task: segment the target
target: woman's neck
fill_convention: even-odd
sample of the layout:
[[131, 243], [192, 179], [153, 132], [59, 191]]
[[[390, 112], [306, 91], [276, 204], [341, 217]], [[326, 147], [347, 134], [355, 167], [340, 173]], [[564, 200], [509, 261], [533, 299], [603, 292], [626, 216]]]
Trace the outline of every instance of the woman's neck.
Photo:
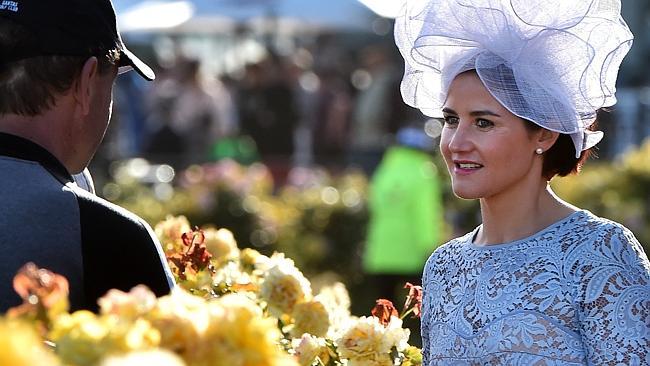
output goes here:
[[490, 245], [510, 242], [522, 239], [534, 234], [580, 209], [565, 202], [555, 195], [547, 183], [543, 182], [533, 192], [526, 190], [511, 192], [506, 196], [484, 198], [480, 199], [482, 221], [482, 225], [475, 239], [475, 245]]

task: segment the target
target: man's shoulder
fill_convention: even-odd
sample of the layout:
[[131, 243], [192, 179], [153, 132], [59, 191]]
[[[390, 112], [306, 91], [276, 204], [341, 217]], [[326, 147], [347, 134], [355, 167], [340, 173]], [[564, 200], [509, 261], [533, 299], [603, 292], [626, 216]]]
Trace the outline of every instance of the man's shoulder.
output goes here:
[[122, 223], [126, 225], [134, 225], [146, 230], [146, 222], [140, 217], [128, 210], [120, 206], [110, 202], [98, 196], [78, 187], [71, 185], [67, 185], [66, 189], [70, 190], [77, 198], [81, 213], [82, 221], [91, 220], [97, 220], [102, 221], [107, 225], [114, 223]]

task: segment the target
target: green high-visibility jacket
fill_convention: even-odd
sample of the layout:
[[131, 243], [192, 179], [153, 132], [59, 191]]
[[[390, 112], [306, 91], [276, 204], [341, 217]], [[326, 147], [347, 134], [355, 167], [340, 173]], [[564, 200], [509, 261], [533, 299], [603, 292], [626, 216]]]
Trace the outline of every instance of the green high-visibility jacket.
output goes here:
[[371, 180], [369, 198], [370, 217], [363, 263], [365, 273], [378, 274], [421, 274], [426, 259], [437, 246], [442, 238], [441, 232], [443, 225], [441, 198], [437, 172], [430, 155], [425, 152], [401, 146], [394, 146], [388, 149]]

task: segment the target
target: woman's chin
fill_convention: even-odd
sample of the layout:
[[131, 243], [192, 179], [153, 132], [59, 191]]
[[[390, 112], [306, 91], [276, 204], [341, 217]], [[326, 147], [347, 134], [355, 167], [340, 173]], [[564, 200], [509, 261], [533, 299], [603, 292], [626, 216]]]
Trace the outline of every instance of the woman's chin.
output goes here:
[[481, 193], [478, 192], [474, 190], [471, 190], [459, 188], [453, 188], [453, 192], [455, 196], [462, 199], [471, 200], [478, 199], [482, 197]]

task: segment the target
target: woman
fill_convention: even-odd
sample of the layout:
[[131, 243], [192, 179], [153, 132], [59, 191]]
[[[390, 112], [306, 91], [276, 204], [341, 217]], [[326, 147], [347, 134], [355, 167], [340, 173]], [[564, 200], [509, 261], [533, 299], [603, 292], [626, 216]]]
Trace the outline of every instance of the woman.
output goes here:
[[615, 104], [614, 87], [619, 64], [631, 46], [632, 36], [620, 15], [619, 1], [432, 0], [407, 2], [406, 13], [396, 21], [396, 42], [407, 64], [402, 90], [405, 101], [431, 116], [445, 119], [440, 147], [450, 173], [454, 193], [461, 198], [480, 200], [482, 224], [471, 232], [440, 247], [429, 258], [423, 276], [422, 328], [424, 365], [470, 364], [519, 365], [650, 364], [650, 262], [634, 235], [623, 226], [580, 209], [558, 198], [547, 184], [551, 178], [577, 172], [603, 133], [593, 131], [597, 109]]

